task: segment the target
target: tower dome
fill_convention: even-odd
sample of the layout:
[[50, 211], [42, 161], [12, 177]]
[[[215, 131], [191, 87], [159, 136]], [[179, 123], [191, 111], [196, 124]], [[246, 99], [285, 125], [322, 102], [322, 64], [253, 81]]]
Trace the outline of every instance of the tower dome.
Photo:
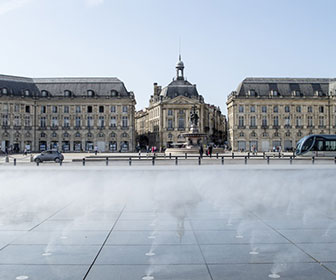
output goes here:
[[176, 76], [177, 80], [184, 80], [184, 74], [183, 76], [184, 68], [184, 64], [182, 60], [181, 59], [181, 55], [179, 55], [179, 59], [176, 65], [177, 77]]

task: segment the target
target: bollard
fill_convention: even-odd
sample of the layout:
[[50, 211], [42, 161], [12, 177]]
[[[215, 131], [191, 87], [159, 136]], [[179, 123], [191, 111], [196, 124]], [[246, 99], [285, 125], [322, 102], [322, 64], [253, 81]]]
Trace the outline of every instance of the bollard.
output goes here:
[[263, 157], [265, 160], [266, 155], [264, 151], [263, 153]]
[[219, 156], [217, 152], [216, 155], [217, 160]]
[[270, 162], [270, 156], [267, 156], [267, 164], [271, 163]]
[[33, 155], [31, 154], [30, 158], [30, 162], [33, 162]]
[[335, 156], [334, 162], [336, 165], [336, 158]]
[[169, 159], [171, 159], [171, 153], [169, 153]]
[[222, 156], [221, 161], [222, 165], [224, 165], [224, 156]]
[[178, 157], [176, 157], [175, 160], [175, 165], [178, 165]]
[[278, 157], [281, 158], [281, 154], [280, 151]]
[[187, 153], [185, 153], [185, 159], [187, 159]]
[[139, 161], [141, 158], [141, 152], [139, 152]]
[[59, 166], [62, 166], [62, 162], [64, 161], [60, 160], [59, 164], [61, 165]]
[[132, 164], [132, 159], [133, 158], [129, 157], [129, 166], [133, 165]]
[[5, 161], [7, 163], [9, 163], [9, 158], [10, 157], [6, 156]]
[[234, 152], [232, 152], [232, 159], [234, 159]]
[[39, 161], [37, 159], [36, 164], [38, 167], [39, 165]]
[[312, 164], [316, 163], [315, 162], [315, 157], [313, 155], [312, 160]]
[[247, 154], [248, 159], [250, 159], [250, 152], [248, 152], [248, 156]]
[[290, 164], [292, 164], [292, 160], [293, 160], [292, 156], [290, 156]]
[[164, 159], [166, 159], [166, 154], [164, 152]]
[[247, 163], [247, 158], [249, 157], [245, 156], [245, 166]]
[[14, 158], [14, 166], [16, 166], [16, 158]]
[[109, 164], [109, 159], [110, 158], [106, 157], [106, 166], [110, 165]]
[[198, 160], [198, 164], [201, 165], [201, 157], [199, 156]]
[[155, 163], [155, 156], [153, 156], [152, 159], [152, 164], [154, 167]]
[[83, 158], [82, 161], [82, 165], [85, 166], [85, 158]]

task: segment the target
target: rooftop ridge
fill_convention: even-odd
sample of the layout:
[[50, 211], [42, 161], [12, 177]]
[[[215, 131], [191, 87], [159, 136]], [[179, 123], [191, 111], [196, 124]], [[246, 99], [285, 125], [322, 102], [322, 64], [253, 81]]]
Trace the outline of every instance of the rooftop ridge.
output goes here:
[[271, 82], [278, 83], [310, 83], [315, 82], [319, 83], [321, 82], [328, 83], [336, 80], [332, 78], [303, 78], [283, 77], [247, 77], [242, 81], [245, 82], [264, 82], [273, 83]]

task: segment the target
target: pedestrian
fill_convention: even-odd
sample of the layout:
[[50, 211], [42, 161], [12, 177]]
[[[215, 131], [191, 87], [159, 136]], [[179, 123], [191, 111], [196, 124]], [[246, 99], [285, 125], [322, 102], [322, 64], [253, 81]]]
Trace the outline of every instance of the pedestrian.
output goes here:
[[213, 147], [211, 146], [213, 145], [209, 145], [209, 155], [211, 159]]
[[204, 153], [203, 148], [203, 147], [201, 144], [199, 148], [199, 152], [201, 159], [203, 156], [203, 151]]

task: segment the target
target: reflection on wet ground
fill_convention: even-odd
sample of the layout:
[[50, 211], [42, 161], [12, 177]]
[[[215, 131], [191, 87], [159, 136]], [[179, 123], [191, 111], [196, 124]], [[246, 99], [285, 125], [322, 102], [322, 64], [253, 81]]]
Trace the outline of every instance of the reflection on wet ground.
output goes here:
[[336, 279], [336, 195], [334, 191], [335, 167], [316, 169], [309, 167], [295, 169], [242, 167], [231, 169], [220, 167], [203, 167], [157, 168], [75, 169], [71, 171], [47, 169], [13, 169], [0, 173], [0, 279], [140, 279], [208, 280], [231, 279]]

